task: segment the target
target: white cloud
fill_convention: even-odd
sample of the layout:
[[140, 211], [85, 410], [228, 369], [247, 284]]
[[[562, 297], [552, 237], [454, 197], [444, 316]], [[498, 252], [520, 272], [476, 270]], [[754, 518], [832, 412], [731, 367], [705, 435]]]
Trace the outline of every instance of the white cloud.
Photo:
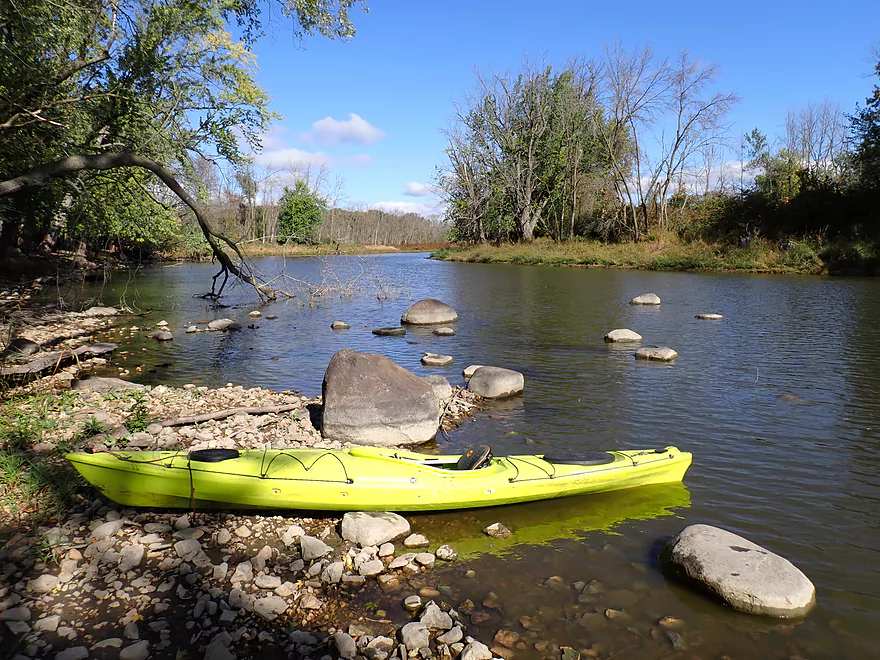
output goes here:
[[445, 209], [445, 204], [439, 201], [429, 202], [421, 202], [399, 201], [394, 200], [392, 201], [383, 201], [368, 205], [371, 208], [375, 208], [390, 213], [402, 214], [409, 213], [416, 213], [424, 217], [428, 217], [436, 215], [442, 215]]
[[408, 196], [419, 197], [431, 196], [436, 194], [436, 189], [434, 185], [418, 182], [406, 182], [404, 195]]
[[336, 146], [344, 144], [361, 144], [368, 145], [379, 140], [384, 137], [384, 133], [356, 114], [350, 112], [348, 120], [336, 120], [329, 116], [313, 123], [311, 130], [301, 134], [300, 138], [306, 144], [319, 144], [327, 146]]
[[293, 148], [278, 148], [274, 149], [267, 149], [255, 155], [254, 160], [255, 164], [268, 169], [276, 169], [288, 167], [319, 167], [323, 166], [330, 167], [333, 161], [333, 157], [322, 152], [309, 152]]

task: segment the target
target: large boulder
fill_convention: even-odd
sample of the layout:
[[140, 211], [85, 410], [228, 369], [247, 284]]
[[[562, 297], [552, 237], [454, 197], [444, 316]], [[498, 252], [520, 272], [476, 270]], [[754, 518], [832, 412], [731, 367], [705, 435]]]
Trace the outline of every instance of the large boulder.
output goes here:
[[694, 585], [720, 598], [730, 606], [744, 612], [786, 618], [804, 616], [815, 604], [815, 587], [805, 575], [786, 559], [734, 533], [708, 525], [698, 524], [687, 527], [665, 544], [660, 554], [660, 565], [666, 575]]
[[452, 387], [448, 380], [440, 374], [423, 377], [423, 380], [431, 386], [438, 401], [443, 402], [453, 396], [453, 392]]
[[324, 405], [322, 427], [322, 434], [325, 439], [368, 446], [393, 446], [422, 444], [432, 439], [437, 432], [440, 412], [439, 403], [430, 384], [383, 356], [344, 349], [335, 354], [328, 365], [322, 387]]
[[410, 306], [403, 314], [401, 318], [401, 324], [423, 325], [451, 323], [457, 321], [458, 317], [454, 309], [441, 301], [434, 299], [424, 299]]
[[489, 366], [484, 366], [475, 370], [468, 383], [467, 389], [486, 398], [500, 398], [512, 396], [521, 393], [524, 388], [524, 377], [522, 373], [512, 370]]

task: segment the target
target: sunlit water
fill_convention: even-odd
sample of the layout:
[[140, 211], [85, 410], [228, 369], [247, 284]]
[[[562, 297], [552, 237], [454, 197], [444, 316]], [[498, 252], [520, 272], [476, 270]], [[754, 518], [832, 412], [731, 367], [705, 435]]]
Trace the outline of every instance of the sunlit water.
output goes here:
[[[466, 512], [409, 517], [427, 537], [459, 546], [464, 561], [435, 575], [454, 604], [470, 598], [489, 618], [471, 631], [484, 640], [505, 624], [525, 634], [518, 617], [533, 616], [543, 628], [531, 637], [617, 657], [667, 657], [673, 646], [656, 624], [663, 615], [684, 619], [683, 638], [692, 657], [880, 657], [880, 506], [880, 282], [875, 279], [693, 274], [443, 263], [420, 254], [287, 260], [286, 272], [310, 283], [358, 280], [348, 295], [281, 301], [260, 309], [277, 320], [248, 318], [256, 298], [246, 287], [234, 287], [224, 301], [233, 307], [216, 311], [195, 295], [208, 291], [214, 267], [205, 264], [152, 267], [133, 279], [61, 292], [70, 302], [93, 298], [112, 305], [124, 301], [150, 313], [123, 325], [169, 321], [175, 341], [159, 344], [123, 333], [115, 336], [124, 343], [112, 366], [128, 366], [137, 380], [148, 383], [262, 386], [318, 394], [328, 359], [341, 348], [380, 353], [418, 374], [441, 373], [456, 385], [468, 364], [489, 364], [523, 371], [527, 380], [524, 396], [497, 403], [438, 442], [440, 450], [456, 451], [481, 441], [491, 444], [496, 454], [529, 453], [546, 449], [599, 449], [676, 445], [695, 454], [683, 486]], [[740, 615], [665, 580], [655, 565], [658, 544], [690, 523], [714, 524], [743, 535], [793, 561], [818, 587], [818, 607], [803, 622], [782, 622]], [[440, 298], [458, 310], [457, 336], [440, 339], [425, 329], [412, 329], [402, 338], [376, 337], [371, 328], [396, 325], [408, 304], [426, 297]], [[681, 357], [672, 365], [635, 362], [633, 346], [607, 345], [602, 336], [613, 328], [631, 328], [644, 336], [644, 343], [674, 347]], [[256, 326], [237, 333], [183, 334], [185, 324], [225, 316]], [[580, 599], [573, 589], [557, 591], [542, 584], [554, 574], [566, 582], [599, 580], [605, 592]], [[481, 534], [481, 528], [497, 519], [515, 531], [512, 539], [500, 543]], [[445, 368], [424, 368], [418, 359], [427, 351], [454, 355], [455, 363]], [[664, 302], [657, 308], [627, 305], [632, 296], [655, 291]], [[699, 312], [721, 312], [723, 322], [696, 320]], [[282, 261], [268, 258], [259, 264], [267, 272], [278, 271]], [[336, 318], [350, 323], [352, 329], [335, 333], [329, 326]], [[490, 591], [497, 595], [499, 608], [481, 605]], [[622, 619], [606, 619], [608, 607], [626, 612]], [[531, 643], [517, 657], [541, 657]], [[462, 577], [467, 567], [477, 572], [473, 579]]]

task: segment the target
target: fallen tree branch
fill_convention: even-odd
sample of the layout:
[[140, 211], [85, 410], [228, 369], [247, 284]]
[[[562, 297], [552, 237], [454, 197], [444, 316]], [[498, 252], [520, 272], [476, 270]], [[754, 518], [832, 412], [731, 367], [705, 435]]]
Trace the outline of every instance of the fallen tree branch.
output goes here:
[[300, 403], [265, 407], [242, 407], [222, 410], [215, 412], [169, 419], [158, 422], [162, 427], [178, 426], [187, 425], [226, 418], [238, 414], [256, 415], [286, 412], [302, 407]]
[[99, 343], [87, 346], [83, 346], [73, 350], [65, 350], [53, 352], [23, 364], [0, 369], [0, 376], [16, 376], [37, 374], [50, 369], [56, 370], [73, 362], [106, 354], [116, 350], [118, 345], [114, 343]]
[[[140, 167], [153, 173], [192, 210], [206, 240], [209, 244], [215, 257], [220, 263], [224, 271], [228, 271], [238, 278], [254, 287], [260, 297], [265, 297], [272, 300], [276, 299], [276, 292], [265, 283], [258, 281], [237, 245], [234, 241], [218, 231], [209, 222], [198, 201], [186, 192], [170, 171], [155, 161], [131, 152], [118, 152], [92, 155], [76, 155], [37, 167], [22, 175], [5, 181], [0, 181], [0, 197], [9, 196], [25, 188], [43, 185], [47, 180], [72, 174], [85, 170], [105, 170], [126, 167]], [[221, 243], [231, 249], [239, 259], [240, 265], [235, 264], [223, 248]]]

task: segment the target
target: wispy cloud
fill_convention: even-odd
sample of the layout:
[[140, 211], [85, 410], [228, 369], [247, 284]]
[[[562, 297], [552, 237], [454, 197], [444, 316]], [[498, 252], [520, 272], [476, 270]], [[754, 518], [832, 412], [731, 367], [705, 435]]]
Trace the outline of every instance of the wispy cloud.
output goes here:
[[392, 200], [388, 201], [383, 201], [369, 205], [369, 207], [374, 208], [390, 213], [396, 213], [400, 214], [411, 213], [415, 213], [424, 217], [428, 217], [442, 215], [445, 209], [445, 204], [439, 201], [431, 202], [416, 202]]
[[303, 143], [309, 145], [316, 144], [326, 146], [337, 146], [347, 144], [360, 144], [369, 145], [381, 139], [385, 136], [384, 132], [374, 126], [356, 114], [350, 112], [348, 120], [336, 120], [329, 116], [313, 123], [311, 130], [301, 133], [300, 138]]
[[349, 167], [356, 168], [363, 167], [371, 163], [373, 159], [369, 154], [359, 154], [341, 155], [326, 153], [322, 151], [310, 151], [288, 146], [287, 132], [284, 127], [275, 127], [261, 137], [262, 151], [254, 156], [254, 163], [258, 166], [268, 169], [302, 168], [307, 167], [317, 168], [324, 167], [330, 169], [338, 167]]
[[423, 197], [436, 195], [437, 191], [435, 185], [418, 182], [407, 182], [405, 186], [404, 195], [415, 197]]

